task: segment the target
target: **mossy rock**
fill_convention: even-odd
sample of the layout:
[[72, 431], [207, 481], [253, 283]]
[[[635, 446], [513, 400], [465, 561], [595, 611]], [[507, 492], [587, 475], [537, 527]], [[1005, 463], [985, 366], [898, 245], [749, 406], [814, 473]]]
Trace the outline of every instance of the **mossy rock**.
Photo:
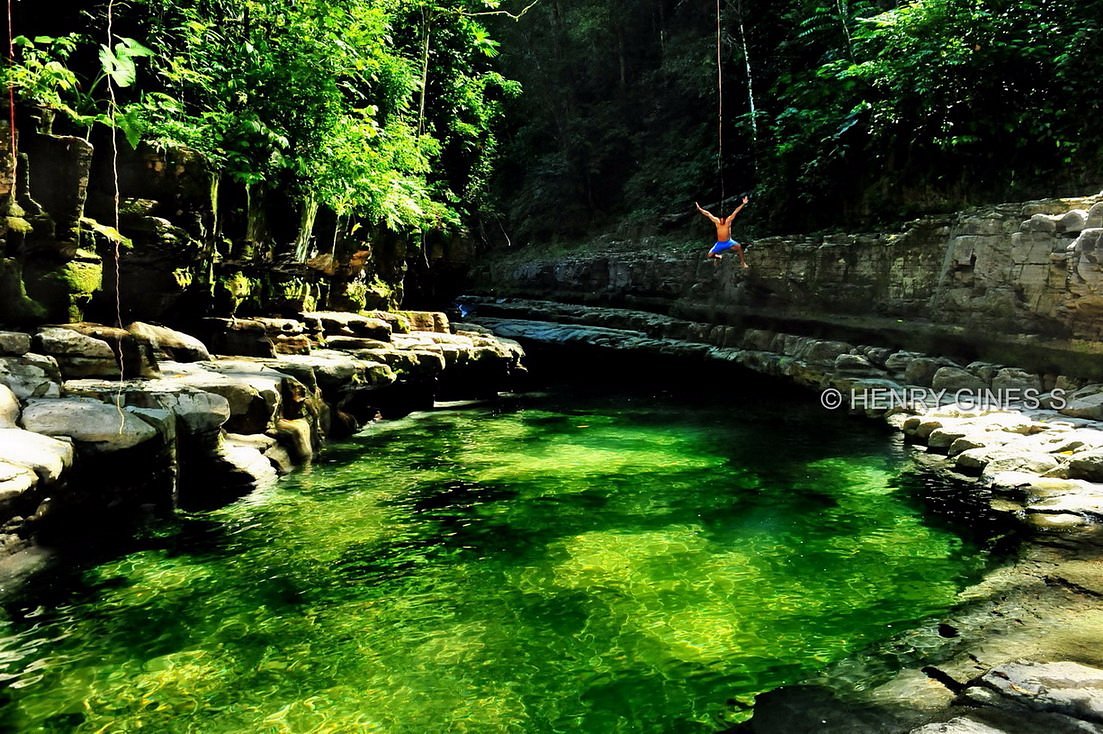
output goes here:
[[359, 312], [359, 315], [367, 317], [380, 319], [387, 322], [391, 327], [392, 333], [407, 334], [412, 330], [411, 322], [408, 316], [401, 312], [397, 312], [378, 310], [367, 310]]
[[396, 289], [376, 275], [366, 287], [365, 299], [367, 308], [371, 308], [385, 310], [389, 310], [395, 308], [399, 305]]
[[103, 264], [101, 258], [93, 252], [78, 249], [73, 258], [53, 268], [27, 272], [24, 277], [30, 291], [38, 301], [45, 305], [49, 318], [53, 320], [74, 322], [83, 320], [86, 309], [96, 293], [103, 288]]
[[85, 217], [80, 219], [77, 235], [77, 240], [80, 247], [89, 250], [93, 250], [98, 253], [113, 252], [117, 246], [120, 251], [132, 250], [134, 246], [131, 239], [121, 234], [116, 228], [102, 224], [93, 219]]
[[296, 313], [304, 311], [310, 312], [317, 310], [318, 298], [317, 287], [309, 281], [299, 278], [295, 278], [290, 280], [277, 282], [272, 285], [271, 306], [276, 312], [289, 312]]
[[262, 284], [259, 279], [247, 276], [242, 270], [236, 270], [216, 277], [214, 292], [217, 313], [234, 314], [248, 301], [259, 310], [263, 304]]
[[6, 324], [16, 326], [25, 326], [43, 323], [46, 319], [46, 309], [39, 303], [27, 295], [20, 266], [13, 258], [0, 258], [0, 321]]
[[19, 216], [9, 216], [5, 218], [5, 227], [7, 232], [15, 234], [19, 236], [27, 236], [33, 232], [33, 227], [28, 221]]
[[358, 312], [366, 308], [368, 290], [367, 284], [358, 281], [347, 283], [335, 284], [330, 296], [331, 300], [330, 307], [352, 312]]
[[189, 268], [175, 268], [172, 273], [172, 277], [181, 291], [188, 289], [193, 284], [195, 277], [194, 273]]

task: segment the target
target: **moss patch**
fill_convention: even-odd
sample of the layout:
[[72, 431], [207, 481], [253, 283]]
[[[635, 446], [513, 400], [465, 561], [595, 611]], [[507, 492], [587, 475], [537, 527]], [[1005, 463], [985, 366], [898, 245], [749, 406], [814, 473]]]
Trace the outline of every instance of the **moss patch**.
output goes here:
[[216, 277], [215, 290], [216, 308], [221, 313], [234, 314], [246, 301], [263, 301], [260, 280], [247, 276], [241, 269]]
[[7, 231], [18, 235], [25, 236], [31, 233], [34, 230], [31, 224], [21, 217], [15, 216], [9, 216], [5, 218], [5, 224]]
[[116, 245], [122, 250], [133, 250], [133, 241], [120, 233], [117, 229], [100, 223], [93, 219], [85, 217], [80, 219], [77, 234], [79, 243], [81, 247], [99, 252], [114, 250]]
[[19, 265], [13, 258], [0, 258], [0, 320], [6, 324], [23, 326], [42, 323], [46, 316], [45, 308], [27, 295]]

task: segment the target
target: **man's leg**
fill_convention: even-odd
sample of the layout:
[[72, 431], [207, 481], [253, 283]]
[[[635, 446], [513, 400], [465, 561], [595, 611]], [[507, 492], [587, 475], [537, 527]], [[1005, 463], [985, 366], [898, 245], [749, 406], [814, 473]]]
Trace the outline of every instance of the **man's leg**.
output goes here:
[[746, 262], [744, 258], [743, 249], [741, 245], [736, 245], [734, 248], [738, 256], [740, 261], [741, 267], [745, 269], [749, 269], [749, 266]]

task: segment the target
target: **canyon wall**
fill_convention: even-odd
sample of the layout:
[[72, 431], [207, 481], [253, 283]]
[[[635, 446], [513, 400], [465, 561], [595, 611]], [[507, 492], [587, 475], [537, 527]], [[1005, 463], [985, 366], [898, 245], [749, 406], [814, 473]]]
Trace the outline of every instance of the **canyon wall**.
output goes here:
[[596, 243], [583, 249], [546, 256], [533, 249], [479, 263], [472, 271], [472, 291], [485, 296], [520, 296], [583, 304], [632, 307], [705, 323], [752, 326], [942, 354], [965, 360], [984, 359], [1023, 366], [1037, 371], [1073, 374], [1094, 378], [1103, 375], [1103, 270], [1098, 247], [1103, 236], [1103, 194], [1086, 197], [1001, 205], [912, 221], [895, 232], [766, 237], [753, 243], [746, 254], [751, 269], [742, 270], [733, 256], [718, 262], [704, 259], [705, 247], [675, 246], [650, 240]]

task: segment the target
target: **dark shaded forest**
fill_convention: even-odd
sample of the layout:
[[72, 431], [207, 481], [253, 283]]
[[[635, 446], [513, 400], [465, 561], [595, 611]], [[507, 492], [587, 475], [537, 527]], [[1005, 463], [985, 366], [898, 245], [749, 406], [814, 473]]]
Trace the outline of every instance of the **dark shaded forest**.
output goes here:
[[[631, 231], [645, 231], [690, 210], [695, 199], [712, 205], [753, 189], [757, 226], [779, 232], [870, 224], [982, 202], [1081, 192], [1099, 188], [1103, 121], [1098, 113], [1103, 2], [920, 0], [916, 2], [722, 0], [718, 3], [671, 0], [539, 0], [529, 5], [469, 0], [211, 0], [42, 3], [15, 1], [13, 52], [4, 74], [21, 108], [49, 111], [56, 131], [91, 137], [112, 129], [131, 144], [185, 145], [201, 151], [247, 199], [275, 190], [301, 201], [304, 221], [326, 211], [344, 233], [363, 225], [405, 234], [452, 232], [490, 245], [582, 237], [628, 223]], [[300, 235], [286, 254], [300, 259], [310, 254]]]
[[1097, 83], [1103, 11], [1101, 3], [928, 0], [911, 3], [735, 0], [720, 3], [724, 156], [718, 166], [717, 6], [706, 3], [543, 0], [522, 23], [502, 26], [504, 74], [520, 81], [525, 93], [511, 103], [507, 120], [510, 132], [501, 171], [510, 219], [520, 228], [579, 234], [600, 223], [654, 219], [670, 212], [689, 211], [695, 198], [712, 201], [752, 188], [760, 195], [755, 215], [776, 232], [864, 224], [978, 203], [1095, 190], [1101, 184]]

